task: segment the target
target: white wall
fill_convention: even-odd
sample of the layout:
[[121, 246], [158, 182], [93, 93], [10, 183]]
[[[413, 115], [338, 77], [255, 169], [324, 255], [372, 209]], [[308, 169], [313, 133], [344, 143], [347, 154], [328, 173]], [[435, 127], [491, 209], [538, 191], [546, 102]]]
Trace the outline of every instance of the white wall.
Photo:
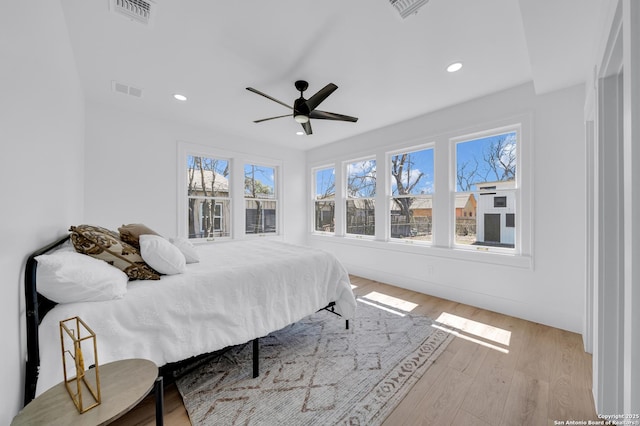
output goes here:
[[638, 176], [640, 119], [640, 4], [635, 0], [605, 0], [602, 7], [598, 44], [593, 64], [595, 70], [588, 83], [589, 90], [585, 110], [593, 135], [588, 141], [590, 166], [586, 173], [589, 184], [589, 219], [587, 231], [590, 235], [587, 253], [589, 260], [586, 315], [589, 349], [593, 354], [593, 393], [597, 411], [602, 414], [637, 413], [640, 409], [640, 365], [637, 354], [640, 349], [640, 300], [638, 268], [640, 264], [640, 233], [637, 220], [640, 209], [640, 189]]
[[8, 425], [22, 406], [25, 355], [24, 294], [23, 284], [24, 264], [29, 253], [66, 233], [68, 226], [81, 219], [83, 211], [83, 97], [61, 7], [58, 1], [36, 0], [35, 2], [7, 1], [0, 3], [0, 79], [3, 89], [0, 99], [0, 193], [3, 199], [0, 214], [0, 275], [3, 291], [0, 301], [0, 320], [3, 330], [3, 343], [0, 367], [2, 380], [0, 391], [0, 424]]
[[[309, 245], [325, 248], [335, 253], [352, 273], [418, 291], [577, 332], [582, 332], [585, 276], [584, 244], [585, 207], [585, 188], [584, 174], [585, 154], [583, 114], [585, 88], [580, 86], [539, 96], [535, 95], [532, 83], [521, 86], [381, 129], [308, 152], [307, 163], [309, 167], [328, 162], [348, 160], [408, 143], [436, 141], [436, 178], [448, 179], [438, 172], [438, 155], [443, 134], [486, 126], [487, 131], [495, 123], [520, 115], [531, 116], [532, 192], [533, 207], [532, 214], [533, 228], [531, 250], [532, 267], [508, 266], [437, 256], [443, 250], [389, 250], [389, 243], [354, 241], [343, 238], [309, 235]], [[434, 211], [434, 222], [438, 217], [439, 211]]]
[[86, 222], [115, 230], [124, 223], [143, 223], [161, 234], [169, 237], [177, 235], [177, 208], [181, 208], [183, 204], [177, 204], [177, 166], [176, 158], [178, 141], [211, 146], [224, 151], [230, 151], [280, 160], [282, 164], [283, 193], [282, 197], [283, 233], [286, 241], [300, 243], [304, 241], [305, 217], [300, 212], [305, 198], [304, 173], [304, 152], [271, 146], [264, 144], [156, 118], [130, 114], [104, 105], [88, 102], [86, 112], [86, 155], [85, 218]]

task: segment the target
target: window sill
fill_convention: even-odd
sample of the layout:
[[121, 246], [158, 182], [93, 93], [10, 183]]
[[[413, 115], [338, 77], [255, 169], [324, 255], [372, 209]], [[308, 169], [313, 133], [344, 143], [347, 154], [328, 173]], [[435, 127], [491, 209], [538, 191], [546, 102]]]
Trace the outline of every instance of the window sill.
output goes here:
[[267, 233], [263, 234], [245, 234], [238, 238], [230, 237], [222, 237], [195, 239], [189, 239], [195, 245], [201, 245], [223, 243], [227, 242], [242, 241], [265, 238], [263, 239], [283, 240], [282, 235], [275, 233]]
[[408, 243], [402, 240], [396, 241], [384, 241], [367, 238], [355, 238], [348, 236], [343, 237], [339, 236], [316, 233], [311, 233], [310, 238], [315, 241], [324, 243], [349, 245], [363, 248], [399, 252], [457, 260], [492, 264], [525, 269], [533, 269], [533, 258], [529, 255], [521, 255], [501, 252], [479, 251], [464, 248], [452, 247], [442, 247], [434, 246], [430, 243]]

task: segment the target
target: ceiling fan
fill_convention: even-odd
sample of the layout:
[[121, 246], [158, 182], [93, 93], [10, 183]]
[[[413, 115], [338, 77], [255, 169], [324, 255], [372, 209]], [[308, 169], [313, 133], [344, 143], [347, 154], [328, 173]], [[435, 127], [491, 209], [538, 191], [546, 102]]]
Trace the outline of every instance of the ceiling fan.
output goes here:
[[330, 112], [316, 110], [316, 107], [338, 88], [335, 84], [330, 83], [308, 99], [304, 98], [303, 93], [308, 87], [308, 83], [303, 80], [299, 80], [294, 83], [296, 88], [300, 93], [300, 97], [294, 100], [293, 107], [266, 94], [260, 91], [250, 87], [245, 88], [248, 90], [280, 104], [292, 110], [294, 113], [284, 115], [255, 120], [254, 123], [258, 123], [269, 120], [286, 117], [293, 116], [296, 122], [301, 124], [306, 134], [309, 135], [313, 134], [309, 119], [321, 119], [353, 122], [357, 122], [358, 118]]

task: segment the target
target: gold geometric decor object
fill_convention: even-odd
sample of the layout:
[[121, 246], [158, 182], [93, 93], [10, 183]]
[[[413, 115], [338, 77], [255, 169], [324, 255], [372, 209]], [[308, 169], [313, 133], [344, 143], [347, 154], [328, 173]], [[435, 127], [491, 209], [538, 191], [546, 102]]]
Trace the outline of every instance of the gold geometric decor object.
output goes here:
[[[101, 403], [99, 372], [96, 335], [79, 316], [60, 321], [60, 335], [65, 386], [78, 411], [82, 414]], [[83, 349], [91, 356], [91, 350], [93, 357], [93, 364], [86, 371]]]

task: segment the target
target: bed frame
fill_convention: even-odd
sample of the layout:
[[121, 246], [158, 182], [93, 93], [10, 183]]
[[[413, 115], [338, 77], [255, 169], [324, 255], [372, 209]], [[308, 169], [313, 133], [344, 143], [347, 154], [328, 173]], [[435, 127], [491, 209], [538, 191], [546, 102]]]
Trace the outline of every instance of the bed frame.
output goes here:
[[[37, 292], [36, 274], [37, 264], [35, 257], [46, 253], [64, 244], [71, 237], [67, 236], [58, 239], [52, 243], [37, 250], [28, 257], [25, 269], [25, 289], [27, 353], [24, 394], [24, 406], [35, 398], [40, 362], [38, 329], [43, 317], [57, 304]], [[182, 367], [192, 359], [160, 366], [159, 373], [160, 384], [156, 383], [156, 397], [159, 392], [157, 388], [162, 386], [162, 376], [171, 377], [170, 373]], [[252, 340], [253, 362], [253, 378], [259, 377], [259, 337]], [[331, 302], [319, 311], [325, 310], [339, 316], [342, 316], [334, 310], [336, 302]], [[347, 319], [345, 328], [349, 329], [349, 320]], [[157, 410], [162, 408], [156, 404]]]

